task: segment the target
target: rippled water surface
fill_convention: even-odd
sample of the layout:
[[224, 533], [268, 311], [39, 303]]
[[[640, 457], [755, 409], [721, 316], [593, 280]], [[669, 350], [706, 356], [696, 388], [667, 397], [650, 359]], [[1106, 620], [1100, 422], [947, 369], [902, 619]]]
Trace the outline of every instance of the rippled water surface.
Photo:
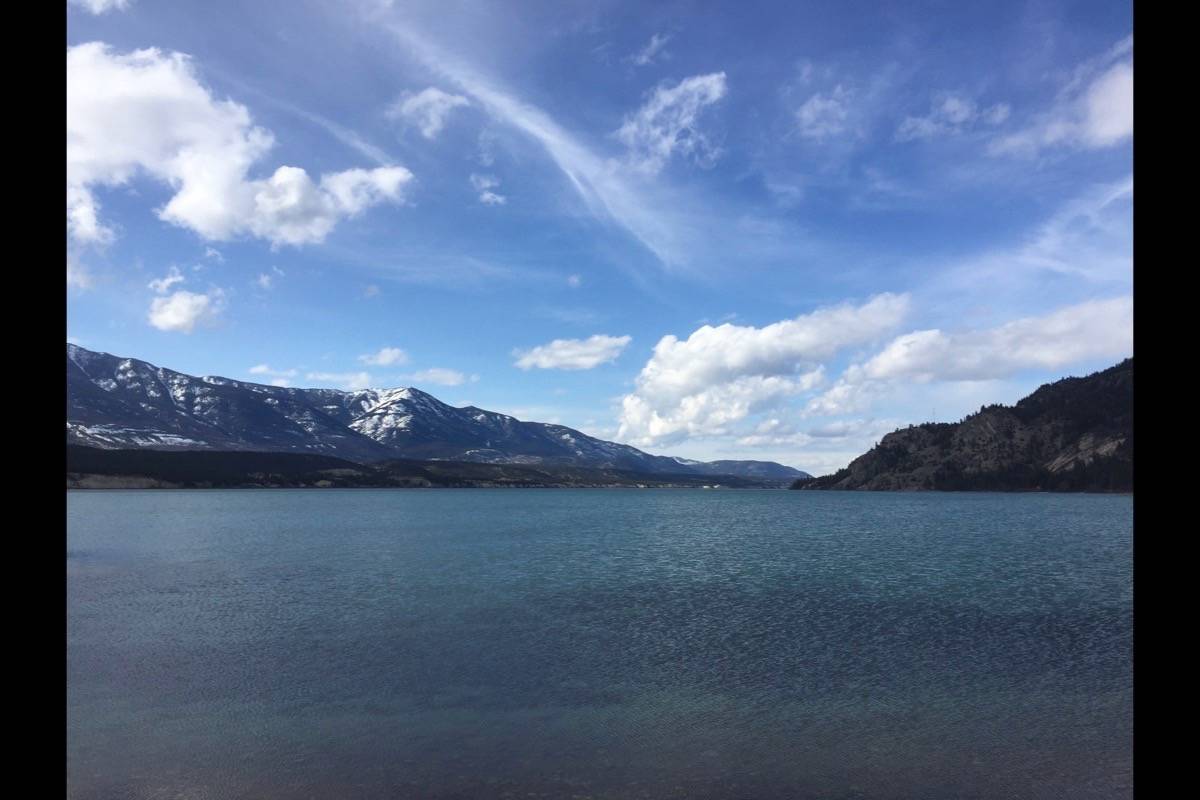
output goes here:
[[299, 491], [68, 492], [68, 796], [74, 798], [721, 798], [1122, 798], [1131, 796], [1132, 497], [1125, 496], [841, 493], [667, 490], [297, 490]]

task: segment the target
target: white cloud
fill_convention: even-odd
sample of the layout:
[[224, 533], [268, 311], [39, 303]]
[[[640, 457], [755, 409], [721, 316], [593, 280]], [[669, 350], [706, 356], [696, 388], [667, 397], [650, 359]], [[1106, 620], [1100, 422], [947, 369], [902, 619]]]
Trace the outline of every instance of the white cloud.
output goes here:
[[818, 141], [844, 134], [848, 131], [851, 117], [851, 103], [855, 92], [839, 84], [827, 94], [818, 92], [810, 97], [796, 110], [796, 116], [798, 131], [802, 137]]
[[973, 99], [956, 94], [944, 93], [932, 103], [931, 111], [923, 117], [907, 116], [896, 130], [896, 139], [901, 142], [922, 139], [929, 139], [960, 134], [980, 122], [993, 126], [1003, 123], [1011, 113], [1008, 104], [999, 103], [980, 110]]
[[1129, 52], [1133, 45], [1131, 36], [1120, 43], [1100, 61], [1083, 65], [1076, 76], [1059, 94], [1052, 109], [1035, 117], [1025, 128], [994, 140], [989, 149], [993, 155], [1015, 155], [1034, 156], [1046, 148], [1061, 147], [1099, 149], [1122, 143], [1133, 136], [1133, 63]]
[[646, 66], [654, 63], [657, 58], [661, 57], [668, 58], [669, 56], [663, 49], [672, 37], [668, 34], [662, 35], [655, 33], [643, 48], [626, 59], [636, 66]]
[[250, 368], [247, 372], [252, 375], [257, 375], [272, 376], [271, 384], [273, 385], [286, 387], [291, 385], [289, 379], [298, 376], [298, 370], [294, 369], [276, 369], [267, 364], [263, 363]]
[[[857, 74], [832, 64], [818, 65], [806, 61], [801, 63], [795, 79], [782, 85], [779, 91], [783, 102], [793, 109], [794, 135], [810, 147], [819, 148], [823, 171], [844, 167], [853, 154], [873, 138], [872, 133], [893, 111], [897, 87], [905, 81], [900, 67], [891, 64], [869, 74]], [[811, 180], [803, 180], [794, 172], [781, 172], [774, 176], [768, 176], [768, 181], [777, 185], [781, 191], [776, 191], [785, 203], [796, 203], [800, 193]]]
[[270, 290], [274, 285], [276, 278], [285, 276], [285, 272], [277, 267], [273, 266], [272, 273], [260, 273], [254, 282], [260, 288], [264, 290]]
[[571, 274], [566, 278], [567, 285], [571, 288], [579, 288], [582, 284], [582, 277], [577, 274]]
[[158, 330], [191, 333], [197, 325], [212, 325], [224, 307], [224, 293], [219, 289], [214, 289], [204, 295], [183, 290], [179, 290], [168, 296], [155, 297], [152, 301], [148, 315], [148, 322]]
[[388, 108], [386, 114], [390, 119], [399, 120], [417, 126], [425, 138], [433, 140], [445, 126], [447, 117], [453, 109], [468, 106], [469, 102], [466, 97], [448, 93], [434, 87], [430, 87], [416, 94], [405, 94]]
[[683, 341], [672, 335], [663, 337], [637, 378], [634, 392], [622, 398], [620, 437], [636, 444], [649, 445], [693, 436], [726, 434], [729, 423], [774, 406], [787, 397], [815, 389], [824, 379], [823, 361], [849, 346], [870, 342], [894, 329], [908, 312], [908, 295], [880, 294], [858, 307], [848, 304], [818, 309], [812, 313], [759, 328], [729, 324], [702, 326]]
[[68, 252], [66, 263], [66, 282], [68, 287], [73, 287], [79, 289], [88, 289], [92, 287], [93, 283], [93, 279], [91, 273], [70, 254]]
[[411, 374], [405, 378], [416, 383], [433, 384], [448, 386], [458, 386], [470, 380], [478, 380], [478, 376], [468, 376], [453, 369], [431, 368]]
[[1120, 297], [1108, 300], [1087, 302], [1065, 308], [1044, 316], [1019, 319], [989, 330], [948, 333], [936, 329], [917, 331], [898, 337], [882, 351], [861, 366], [863, 377], [874, 380], [908, 378], [919, 381], [942, 380], [981, 380], [1007, 377], [1023, 369], [1056, 369], [1088, 359], [1105, 357], [1116, 358], [1132, 353], [1132, 297]]
[[146, 49], [119, 54], [100, 41], [67, 48], [67, 222], [72, 239], [84, 243], [102, 243], [113, 238], [112, 230], [101, 223], [95, 188], [125, 185], [141, 174], [170, 185], [175, 193], [157, 213], [162, 220], [194, 231], [206, 239], [220, 241], [250, 233], [277, 245], [321, 242], [338, 222], [380, 202], [401, 200], [401, 188], [413, 178], [409, 171], [398, 166], [326, 174], [317, 185], [301, 167], [281, 166], [267, 179], [250, 180], [249, 171], [274, 145], [271, 133], [254, 125], [246, 106], [216, 98], [199, 82], [191, 60], [185, 54]]
[[687, 77], [674, 87], [659, 86], [636, 112], [626, 118], [616, 135], [630, 150], [630, 162], [637, 170], [651, 174], [658, 173], [674, 153], [694, 157], [700, 164], [711, 163], [719, 156], [719, 151], [696, 126], [701, 111], [724, 97], [727, 92], [725, 72]]
[[184, 282], [185, 279], [177, 267], [172, 266], [169, 271], [168, 275], [151, 281], [146, 285], [157, 294], [165, 294], [175, 284]]
[[1034, 281], [1040, 286], [1051, 272], [1099, 283], [1126, 284], [1132, 279], [1132, 228], [1133, 176], [1129, 175], [1112, 183], [1095, 185], [1065, 204], [1033, 231], [1017, 247], [984, 253], [935, 278], [938, 288], [973, 292], [981, 285], [988, 285], [996, 289], [1017, 283]]
[[628, 394], [622, 401], [619, 432], [620, 438], [646, 445], [674, 441], [691, 436], [719, 436], [733, 433], [728, 426], [753, 414], [775, 407], [784, 399], [816, 388], [824, 380], [824, 369], [819, 367], [794, 377], [774, 375], [744, 375], [694, 392], [680, 399], [670, 408], [656, 408], [652, 400], [643, 393]]
[[219, 263], [224, 263], [224, 258], [220, 251], [210, 246], [206, 246], [204, 254], [205, 258], [210, 258], [215, 260]]
[[381, 23], [427, 67], [454, 82], [495, 119], [523, 133], [541, 145], [593, 214], [599, 218], [614, 221], [628, 231], [666, 266], [685, 264], [687, 252], [695, 247], [695, 236], [685, 232], [691, 219], [675, 212], [680, 202], [664, 202], [663, 198], [651, 196], [644, 185], [630, 181], [618, 163], [597, 155], [543, 111], [506, 91], [478, 73], [458, 57], [455, 51], [439, 48], [415, 33], [411, 25], [396, 22], [393, 16], [396, 10], [390, 7], [371, 19], [374, 25]]
[[359, 355], [358, 360], [363, 363], [375, 366], [389, 366], [407, 363], [409, 356], [403, 349], [395, 347], [384, 347], [374, 354]]
[[850, 378], [844, 375], [836, 381], [834, 385], [818, 396], [809, 401], [804, 412], [807, 416], [836, 416], [861, 412], [867, 410], [875, 396], [879, 394], [881, 387], [874, 383], [862, 382], [857, 373], [849, 372]]
[[364, 297], [370, 298], [378, 296], [381, 290], [377, 285], [372, 284], [365, 287], [363, 291]]
[[1021, 318], [990, 329], [946, 333], [939, 329], [919, 330], [898, 336], [876, 355], [862, 363], [851, 365], [833, 387], [810, 402], [805, 412], [811, 415], [836, 415], [862, 411], [897, 382], [970, 382], [1007, 378], [1023, 370], [1058, 370], [1084, 361], [1103, 358], [1118, 359], [1132, 354], [1132, 298], [1128, 296], [1076, 304], [1039, 317]]
[[68, 0], [68, 4], [78, 6], [87, 10], [94, 15], [99, 15], [114, 10], [124, 11], [129, 8], [131, 0]]
[[254, 234], [275, 244], [299, 245], [322, 242], [341, 219], [355, 216], [367, 207], [389, 200], [398, 202], [401, 198], [401, 187], [412, 179], [412, 174], [403, 167], [381, 167], [370, 170], [354, 169], [323, 176], [318, 187], [301, 167], [279, 167], [269, 179], [252, 182], [254, 206], [248, 227]]
[[615, 360], [631, 340], [630, 336], [612, 336], [596, 334], [584, 340], [572, 339], [560, 339], [523, 351], [513, 351], [518, 358], [514, 365], [526, 371], [533, 368], [548, 369], [586, 370]]
[[367, 372], [341, 373], [317, 372], [310, 372], [306, 374], [306, 380], [336, 384], [342, 388], [349, 391], [371, 388], [372, 382], [372, 376]]
[[1116, 65], [1098, 78], [1088, 89], [1083, 99], [1084, 111], [1082, 138], [1087, 145], [1093, 147], [1104, 147], [1119, 143], [1133, 134], [1133, 63], [1123, 63]]
[[479, 201], [487, 205], [502, 205], [506, 203], [507, 198], [490, 190], [499, 187], [500, 181], [495, 176], [476, 174], [470, 174], [470, 181], [473, 187], [479, 194]]

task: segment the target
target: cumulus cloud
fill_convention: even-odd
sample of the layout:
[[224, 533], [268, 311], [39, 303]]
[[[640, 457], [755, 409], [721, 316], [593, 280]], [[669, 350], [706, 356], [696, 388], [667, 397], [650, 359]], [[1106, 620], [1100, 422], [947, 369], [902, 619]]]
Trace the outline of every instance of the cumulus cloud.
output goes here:
[[369, 206], [401, 199], [401, 187], [412, 179], [412, 174], [402, 167], [381, 167], [370, 170], [354, 169], [323, 176], [319, 184], [314, 183], [305, 170], [295, 167], [282, 166], [268, 179], [247, 184], [254, 190], [252, 214], [246, 227], [254, 234], [275, 244], [297, 245], [322, 242], [342, 218], [355, 216]]
[[461, 385], [469, 380], [473, 382], [479, 380], [477, 375], [468, 376], [456, 370], [441, 368], [432, 368], [407, 375], [406, 379], [419, 384], [434, 384], [446, 386], [457, 386]]
[[362, 363], [375, 366], [389, 366], [407, 363], [409, 356], [403, 349], [395, 347], [383, 347], [377, 353], [361, 355], [357, 358]]
[[892, 382], [977, 381], [1007, 378], [1025, 369], [1057, 370], [1092, 359], [1125, 357], [1132, 353], [1132, 298], [1127, 296], [1075, 304], [1042, 316], [1023, 318], [986, 330], [949, 332], [933, 329], [915, 331], [898, 336], [872, 358], [849, 367], [833, 387], [808, 405], [806, 412], [815, 416], [860, 412]]
[[663, 49], [672, 37], [668, 34], [663, 36], [655, 32], [647, 44], [637, 52], [625, 59], [636, 66], [646, 66], [652, 64], [659, 58], [669, 58], [668, 54]]
[[531, 349], [513, 351], [517, 359], [514, 365], [525, 371], [534, 368], [547, 369], [586, 370], [615, 360], [631, 340], [630, 336], [612, 336], [596, 334], [584, 340], [574, 339], [558, 339]]
[[147, 286], [157, 294], [165, 294], [175, 284], [184, 282], [185, 279], [177, 267], [172, 266], [167, 275], [161, 278], [150, 281]]
[[165, 331], [175, 331], [190, 334], [199, 325], [212, 325], [224, 308], [224, 292], [219, 289], [214, 289], [206, 293], [202, 294], [179, 290], [169, 295], [156, 297], [152, 300], [148, 316], [149, 323], [155, 328]]
[[68, 0], [68, 4], [77, 6], [85, 9], [95, 15], [103, 14], [109, 11], [116, 10], [122, 11], [128, 9], [132, 0]]
[[634, 392], [622, 398], [619, 434], [623, 440], [647, 446], [690, 436], [727, 433], [727, 425], [780, 403], [784, 398], [813, 390], [825, 379], [822, 362], [847, 347], [871, 342], [893, 330], [909, 311], [908, 295], [881, 294], [858, 306], [847, 304], [819, 309], [812, 313], [759, 328], [729, 324], [702, 326], [682, 341], [671, 334], [662, 338], [636, 380]]
[[470, 104], [466, 97], [448, 93], [434, 87], [430, 87], [416, 94], [405, 94], [389, 107], [386, 113], [388, 118], [417, 126], [424, 138], [431, 139], [436, 137], [445, 126], [447, 117], [455, 108], [464, 107]]
[[473, 187], [478, 193], [480, 202], [489, 205], [501, 205], [506, 203], [507, 198], [490, 190], [499, 187], [500, 183], [499, 179], [492, 175], [470, 174], [470, 181]]
[[714, 163], [720, 152], [697, 127], [699, 115], [704, 108], [721, 100], [726, 94], [726, 77], [724, 72], [688, 77], [673, 87], [659, 86], [635, 113], [627, 117], [615, 135], [629, 148], [631, 164], [640, 171], [651, 174], [659, 172], [675, 153], [692, 157], [700, 164]]
[[1012, 111], [1007, 104], [999, 103], [981, 110], [971, 98], [947, 92], [934, 101], [929, 114], [919, 117], [907, 116], [897, 129], [896, 138], [899, 142], [934, 138], [959, 134], [980, 123], [992, 126], [1002, 124]]
[[119, 54], [100, 41], [67, 48], [67, 221], [69, 233], [76, 242], [95, 244], [112, 240], [114, 231], [101, 222], [96, 188], [125, 185], [140, 174], [168, 184], [175, 193], [157, 213], [161, 220], [189, 229], [209, 240], [222, 241], [248, 234], [279, 244], [297, 245], [322, 241], [340, 220], [354, 216], [372, 204], [401, 200], [401, 188], [413, 178], [407, 169], [397, 166], [326, 174], [317, 183], [300, 167], [282, 166], [266, 179], [250, 179], [249, 172], [268, 152], [275, 142], [270, 132], [253, 124], [249, 111], [237, 102], [215, 98], [200, 82], [189, 56], [151, 48]]
[[1125, 141], [1133, 136], [1133, 87], [1132, 36], [1117, 44], [1102, 60], [1083, 65], [1073, 80], [1060, 92], [1052, 109], [1037, 116], [1023, 129], [996, 139], [990, 145], [992, 155], [1035, 155], [1047, 148], [1064, 147], [1095, 149], [1109, 147]]

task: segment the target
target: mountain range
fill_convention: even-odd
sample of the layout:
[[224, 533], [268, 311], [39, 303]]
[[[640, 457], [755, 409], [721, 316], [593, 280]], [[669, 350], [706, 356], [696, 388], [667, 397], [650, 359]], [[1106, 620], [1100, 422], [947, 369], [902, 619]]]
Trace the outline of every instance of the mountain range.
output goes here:
[[416, 388], [345, 390], [278, 387], [212, 376], [196, 377], [133, 359], [97, 352], [67, 343], [67, 445], [107, 450], [299, 453], [331, 457], [362, 465], [400, 460], [510, 465], [616, 471], [631, 474], [686, 476], [728, 476], [767, 481], [784, 481], [812, 477], [797, 469], [769, 461], [698, 461], [650, 454], [627, 445], [601, 440], [561, 425], [525, 421], [472, 406], [453, 407]]
[[928, 423], [890, 432], [873, 448], [833, 475], [797, 480], [792, 488], [801, 489], [1063, 491], [1133, 491], [1133, 358], [1086, 377], [1071, 377], [1044, 385], [1012, 406], [990, 405], [956, 423]]

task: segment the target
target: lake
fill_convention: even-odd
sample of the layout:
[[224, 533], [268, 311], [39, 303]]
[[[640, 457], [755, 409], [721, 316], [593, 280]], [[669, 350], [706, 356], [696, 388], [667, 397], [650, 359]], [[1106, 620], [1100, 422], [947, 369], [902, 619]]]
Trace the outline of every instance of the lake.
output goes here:
[[656, 490], [300, 490], [67, 492], [67, 793], [70, 798], [797, 798], [1124, 798], [1132, 796], [1132, 496], [1092, 495]]

